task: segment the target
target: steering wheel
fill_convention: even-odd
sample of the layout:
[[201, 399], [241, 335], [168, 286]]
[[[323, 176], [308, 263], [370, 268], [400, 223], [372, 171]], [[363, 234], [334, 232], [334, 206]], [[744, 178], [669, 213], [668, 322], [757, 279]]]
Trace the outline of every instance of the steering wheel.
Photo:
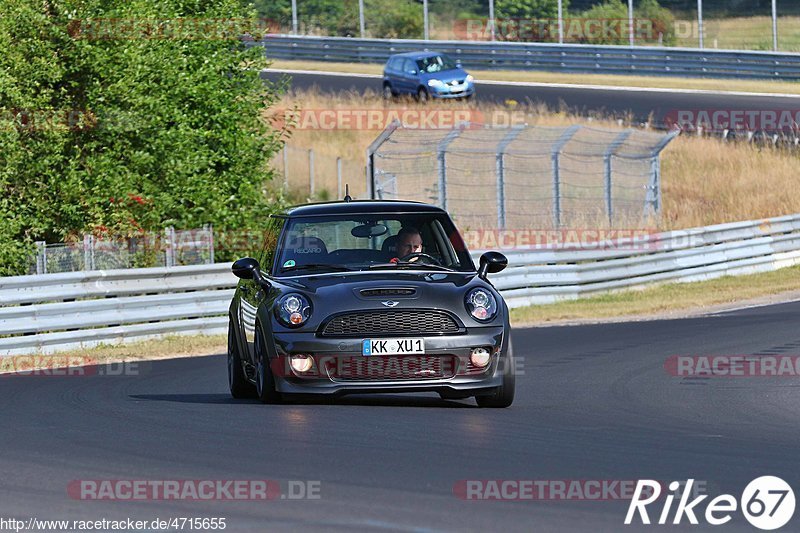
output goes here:
[[420, 252], [413, 252], [397, 259], [400, 261], [407, 262], [411, 259], [416, 258], [421, 258], [427, 260], [436, 265], [442, 266], [439, 260], [432, 256], [426, 253]]

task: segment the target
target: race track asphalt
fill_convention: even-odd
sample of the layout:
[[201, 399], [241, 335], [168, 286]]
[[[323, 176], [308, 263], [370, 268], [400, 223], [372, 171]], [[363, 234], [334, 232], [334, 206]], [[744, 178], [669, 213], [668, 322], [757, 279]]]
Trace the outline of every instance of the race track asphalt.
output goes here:
[[[670, 376], [663, 364], [671, 355], [795, 355], [800, 353], [800, 302], [690, 319], [513, 330], [513, 339], [522, 367], [515, 404], [506, 410], [479, 409], [472, 401], [441, 401], [434, 395], [346, 397], [337, 401], [273, 406], [231, 399], [227, 391], [225, 357], [219, 356], [143, 363], [125, 376], [109, 376], [103, 369], [91, 376], [0, 376], [0, 517], [67, 519], [203, 517], [226, 517], [229, 531], [351, 530], [386, 531], [648, 531], [656, 527], [623, 527], [626, 501], [466, 501], [454, 495], [454, 486], [462, 480], [687, 480], [702, 480], [712, 496], [726, 492], [737, 497], [752, 478], [775, 474], [800, 489], [799, 444], [800, 381], [796, 377], [684, 378]], [[286, 487], [289, 481], [320, 481], [320, 499], [255, 501], [80, 501], [66, 493], [70, 481], [87, 479], [180, 480], [276, 480]], [[755, 531], [740, 514], [718, 531]]]
[[[478, 101], [500, 103], [510, 100], [543, 104], [554, 110], [565, 108], [573, 113], [589, 116], [605, 116], [628, 119], [640, 123], [649, 122], [657, 126], [664, 123], [666, 117], [676, 117], [678, 111], [776, 111], [789, 110], [797, 113], [800, 109], [800, 97], [765, 95], [719, 94], [696, 92], [674, 92], [659, 90], [624, 90], [609, 88], [546, 86], [528, 86], [497, 83], [482, 83], [478, 81], [476, 85]], [[284, 77], [290, 78], [290, 87], [307, 90], [313, 87], [328, 95], [352, 91], [360, 95], [369, 89], [380, 95], [382, 78], [347, 74], [291, 73], [269, 70], [262, 73], [262, 77], [274, 82]], [[719, 90], [725, 91], [725, 82], [721, 79]]]

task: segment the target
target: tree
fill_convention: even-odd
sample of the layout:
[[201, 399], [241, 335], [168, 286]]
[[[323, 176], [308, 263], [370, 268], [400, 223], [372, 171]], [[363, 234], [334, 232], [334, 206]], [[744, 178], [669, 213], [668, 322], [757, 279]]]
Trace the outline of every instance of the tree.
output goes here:
[[264, 84], [258, 72], [267, 64], [261, 47], [248, 48], [237, 38], [242, 30], [258, 31], [247, 23], [255, 14], [243, 12], [237, 0], [0, 0], [0, 45], [4, 51], [0, 58], [0, 275], [24, 272], [33, 240], [56, 241], [90, 231], [125, 236], [169, 226], [196, 228], [208, 222], [223, 230], [259, 225], [271, 207], [262, 187], [272, 174], [267, 162], [279, 146], [279, 135], [260, 117], [264, 107], [276, 102], [277, 89]]

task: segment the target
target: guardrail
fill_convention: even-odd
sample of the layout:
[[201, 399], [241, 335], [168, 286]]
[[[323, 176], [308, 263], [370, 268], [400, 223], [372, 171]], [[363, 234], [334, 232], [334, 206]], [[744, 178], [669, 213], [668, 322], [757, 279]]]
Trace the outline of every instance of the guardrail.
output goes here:
[[538, 43], [449, 41], [359, 39], [355, 38], [277, 35], [270, 36], [252, 45], [263, 45], [269, 58], [276, 59], [347, 62], [383, 63], [392, 54], [406, 52], [431, 50], [446, 53], [467, 68], [483, 69], [534, 70], [583, 73], [661, 75], [699, 77], [773, 79], [793, 80], [800, 79], [800, 54], [773, 52], [737, 51], [654, 47], [602, 46], [571, 44], [558, 45]]
[[[227, 330], [227, 311], [237, 279], [230, 273], [229, 263], [198, 266], [84, 272], [0, 278], [0, 356], [57, 351], [155, 337], [167, 334], [221, 334]], [[650, 235], [643, 239], [594, 243], [581, 249], [551, 248], [505, 251], [510, 263], [509, 269], [490, 278], [511, 307], [539, 304], [613, 290], [640, 287], [655, 283], [696, 281], [718, 277], [768, 271], [800, 263], [800, 214], [763, 220], [726, 224]], [[476, 261], [481, 252], [475, 251], [472, 255]]]

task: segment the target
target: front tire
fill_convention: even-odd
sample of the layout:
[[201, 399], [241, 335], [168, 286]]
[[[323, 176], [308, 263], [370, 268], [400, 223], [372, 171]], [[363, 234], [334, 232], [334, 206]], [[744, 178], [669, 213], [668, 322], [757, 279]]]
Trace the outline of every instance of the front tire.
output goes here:
[[476, 396], [476, 401], [479, 407], [486, 408], [506, 408], [512, 405], [515, 394], [515, 378], [513, 352], [510, 339], [509, 345], [503, 370], [503, 378], [502, 385], [493, 389], [491, 394], [484, 396]]
[[232, 318], [229, 318], [227, 357], [229, 389], [232, 397], [236, 399], [241, 399], [254, 398], [256, 393], [255, 387], [248, 381], [243, 370], [241, 358], [235, 336], [235, 331]]
[[427, 101], [428, 103], [430, 97], [428, 91], [424, 87], [420, 87], [417, 92], [417, 101], [422, 104], [427, 104]]
[[270, 404], [282, 403], [282, 396], [276, 389], [274, 377], [270, 364], [268, 355], [262, 337], [257, 327], [255, 338], [256, 374], [256, 395], [263, 403]]

